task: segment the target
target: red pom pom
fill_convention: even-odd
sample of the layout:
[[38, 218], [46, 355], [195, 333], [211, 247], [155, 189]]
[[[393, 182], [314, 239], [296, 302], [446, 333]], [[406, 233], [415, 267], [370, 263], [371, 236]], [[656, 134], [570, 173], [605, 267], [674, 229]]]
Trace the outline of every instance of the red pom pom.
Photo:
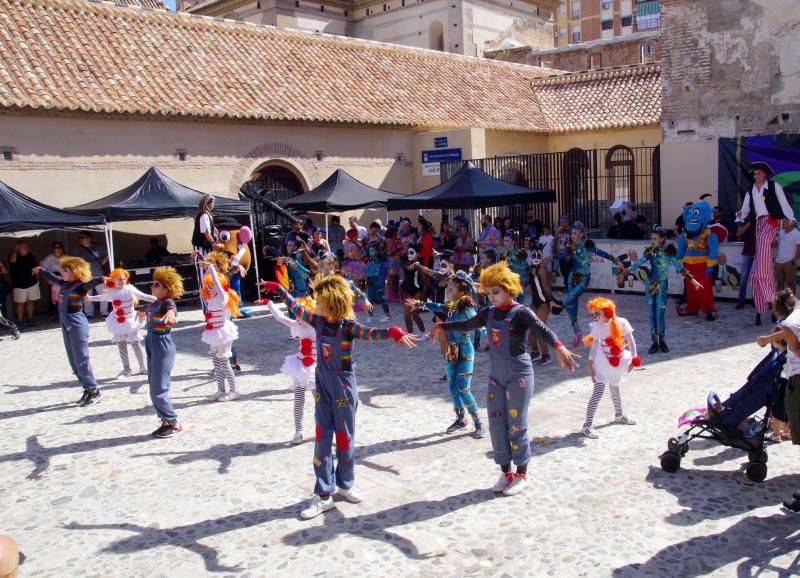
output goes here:
[[642, 365], [642, 362], [641, 358], [637, 357], [634, 357], [631, 361], [631, 365], [634, 367], [638, 367]]
[[212, 323], [207, 323], [205, 327], [207, 329], [205, 330], [210, 330], [214, 329], [214, 327]]
[[123, 317], [118, 317], [117, 319], [118, 323], [122, 324], [123, 323], [125, 322], [125, 318]]
[[309, 348], [313, 345], [313, 341], [308, 338], [304, 338], [300, 340], [301, 348]]
[[316, 361], [312, 358], [314, 357], [307, 356], [303, 357], [302, 362], [305, 367], [309, 367], [313, 365]]
[[620, 364], [620, 358], [618, 357], [612, 357], [608, 358], [609, 362], [612, 367], [618, 367]]
[[208, 311], [206, 311], [204, 315], [206, 320], [210, 320], [212, 317], [212, 313]]
[[122, 309], [116, 309], [115, 312], [116, 316], [122, 318], [126, 317], [125, 316], [125, 311]]
[[119, 300], [113, 300], [112, 302], [113, 306], [118, 307], [121, 305], [121, 301]]
[[312, 350], [311, 346], [302, 346], [300, 349], [301, 354], [305, 356], [312, 355]]
[[615, 345], [615, 342], [613, 338], [612, 337], [608, 337], [604, 340], [605, 342], [605, 344], [609, 346], [609, 347]]
[[610, 354], [614, 356], [618, 356], [620, 355], [622, 351], [620, 347], [616, 344], [610, 347]]
[[602, 311], [604, 311], [604, 315], [607, 319], [611, 319], [613, 317], [614, 313], [612, 309], [611, 308], [607, 308]]

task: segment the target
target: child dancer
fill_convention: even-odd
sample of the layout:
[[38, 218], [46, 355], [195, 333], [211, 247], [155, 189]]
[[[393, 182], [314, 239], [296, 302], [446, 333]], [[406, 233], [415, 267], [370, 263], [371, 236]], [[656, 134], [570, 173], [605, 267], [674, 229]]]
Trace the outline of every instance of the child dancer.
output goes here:
[[177, 308], [174, 300], [180, 298], [184, 291], [181, 275], [173, 267], [159, 267], [154, 270], [152, 285], [152, 296], [154, 300], [149, 310], [145, 343], [148, 365], [148, 378], [151, 400], [158, 416], [161, 420], [161, 426], [150, 435], [157, 438], [167, 438], [182, 432], [182, 426], [180, 425], [169, 394], [171, 372], [174, 365], [176, 349], [170, 333], [176, 319]]
[[[446, 337], [446, 366], [445, 373], [456, 416], [456, 420], [446, 429], [447, 433], [453, 433], [466, 427], [465, 411], [469, 411], [475, 427], [474, 438], [486, 437], [486, 431], [480, 419], [478, 405], [471, 391], [471, 381], [473, 373], [474, 349], [468, 332], [448, 331]], [[407, 305], [441, 314], [448, 321], [466, 320], [476, 316], [475, 305], [470, 296], [475, 292], [474, 281], [463, 271], [458, 271], [449, 281], [445, 290], [445, 303], [408, 300]]]
[[[358, 390], [352, 362], [353, 340], [360, 339], [373, 341], [391, 339], [413, 349], [415, 338], [396, 326], [388, 329], [371, 328], [354, 321], [352, 293], [349, 286], [341, 277], [335, 275], [318, 281], [316, 288], [317, 313], [312, 312], [304, 307], [275, 282], [260, 283], [267, 292], [278, 293], [292, 314], [315, 328], [317, 344], [317, 361], [315, 401], [316, 441], [314, 459], [314, 469], [316, 477], [315, 498], [300, 515], [302, 519], [311, 519], [335, 507], [331, 494], [338, 488], [338, 494], [349, 502], [358, 503], [364, 499], [354, 488], [354, 474], [355, 416], [358, 399]], [[337, 463], [335, 469], [331, 450], [334, 433], [337, 447]]]
[[[405, 255], [401, 262], [403, 270], [403, 277], [401, 285], [402, 296], [404, 303], [409, 299], [418, 300], [422, 298], [423, 294], [423, 284], [420, 278], [420, 274], [417, 269], [418, 265], [418, 254], [415, 246], [409, 246]], [[424, 333], [425, 327], [420, 314], [415, 308], [406, 306], [404, 312], [404, 316], [407, 332], [412, 334], [415, 321], [420, 331]]]
[[591, 274], [591, 262], [593, 254], [606, 259], [614, 263], [620, 270], [624, 268], [622, 263], [606, 252], [596, 247], [593, 241], [586, 239], [584, 225], [579, 221], [574, 222], [571, 232], [571, 242], [568, 246], [567, 250], [556, 255], [557, 259], [561, 260], [571, 256], [571, 267], [567, 283], [567, 296], [563, 301], [564, 306], [568, 313], [575, 336], [572, 344], [577, 347], [581, 342], [584, 335], [579, 325], [578, 320], [579, 299], [589, 286]]
[[665, 314], [668, 297], [667, 293], [668, 285], [668, 274], [670, 266], [674, 267], [675, 271], [689, 281], [695, 289], [702, 289], [702, 285], [693, 278], [676, 257], [677, 252], [673, 244], [666, 245], [666, 230], [659, 225], [655, 225], [652, 230], [651, 237], [651, 245], [645, 249], [643, 256], [633, 263], [628, 271], [622, 271], [626, 274], [635, 272], [647, 262], [650, 266], [645, 294], [649, 317], [649, 323], [652, 341], [648, 354], [654, 354], [660, 352], [669, 352], [669, 348], [664, 340], [665, 332]]
[[604, 298], [595, 298], [588, 303], [587, 309], [595, 321], [590, 324], [590, 335], [584, 339], [584, 343], [591, 346], [588, 362], [589, 374], [594, 384], [593, 392], [587, 407], [586, 418], [582, 431], [584, 436], [591, 439], [598, 439], [598, 435], [592, 426], [595, 413], [607, 385], [610, 389], [615, 409], [615, 423], [635, 425], [635, 421], [627, 417], [623, 411], [619, 388], [626, 374], [641, 365], [641, 359], [637, 357], [636, 346], [631, 325], [626, 319], [616, 316], [616, 306], [611, 300]]
[[[551, 310], [558, 315], [563, 309], [562, 303], [553, 296], [550, 284], [550, 274], [544, 261], [542, 246], [534, 242], [530, 253], [531, 265], [528, 275], [529, 285], [531, 289], [531, 303], [530, 307], [541, 321], [546, 324]], [[532, 348], [531, 359], [541, 365], [548, 365], [551, 361], [548, 345], [545, 340], [529, 333], [529, 340]]]
[[[300, 341], [300, 348], [299, 352], [286, 357], [280, 371], [293, 379], [294, 399], [294, 413], [295, 433], [291, 443], [296, 444], [303, 443], [303, 417], [306, 391], [314, 391], [315, 387], [316, 353], [316, 330], [301, 318], [293, 319], [283, 313], [275, 304], [268, 300], [267, 306], [275, 319], [290, 329], [292, 337]], [[316, 303], [311, 298], [301, 298], [296, 302], [313, 314], [316, 310]]]
[[98, 403], [101, 397], [101, 393], [91, 367], [89, 357], [88, 337], [89, 329], [87, 317], [83, 312], [84, 299], [88, 293], [103, 281], [102, 276], [90, 280], [90, 268], [87, 262], [77, 257], [63, 257], [60, 261], [62, 276], [58, 277], [46, 269], [39, 267], [33, 269], [34, 274], [40, 273], [50, 283], [59, 285], [58, 309], [64, 343], [70, 365], [83, 389], [83, 394], [76, 404], [84, 407]]
[[[214, 374], [218, 387], [217, 392], [209, 398], [213, 401], [226, 401], [235, 400], [239, 395], [233, 370], [230, 363], [232, 343], [238, 338], [238, 331], [231, 319], [238, 316], [238, 296], [229, 288], [227, 278], [221, 280], [213, 263], [206, 262], [206, 274], [202, 281], [203, 285], [201, 293], [207, 305], [205, 330], [202, 335], [202, 341], [210, 346], [210, 352], [214, 366]], [[226, 393], [226, 382], [229, 388]]]
[[127, 377], [133, 375], [130, 365], [128, 350], [128, 343], [132, 346], [139, 365], [139, 374], [146, 374], [147, 370], [144, 362], [144, 354], [141, 346], [139, 331], [140, 326], [135, 311], [136, 300], [153, 303], [157, 298], [140, 291], [130, 284], [130, 275], [128, 271], [117, 267], [109, 275], [109, 280], [106, 284], [106, 290], [101, 294], [88, 296], [87, 300], [93, 302], [108, 302], [112, 304], [113, 310], [106, 318], [106, 327], [112, 336], [111, 343], [117, 343], [119, 353], [123, 368], [122, 375]]
[[[491, 365], [487, 401], [490, 435], [494, 452], [494, 462], [500, 466], [502, 474], [491, 490], [508, 495], [515, 495], [524, 491], [528, 484], [526, 473], [531, 454], [527, 428], [528, 409], [534, 385], [532, 362], [526, 351], [527, 334], [530, 329], [553, 346], [562, 366], [574, 372], [578, 357], [567, 350], [552, 330], [540, 321], [530, 309], [516, 302], [514, 298], [522, 292], [519, 277], [510, 270], [504, 261], [484, 269], [480, 276], [481, 290], [487, 292], [492, 306], [481, 310], [471, 319], [436, 323], [430, 334], [434, 336], [439, 330], [454, 331], [468, 331], [483, 326], [487, 326]], [[517, 465], [516, 473], [511, 472], [511, 461]]]

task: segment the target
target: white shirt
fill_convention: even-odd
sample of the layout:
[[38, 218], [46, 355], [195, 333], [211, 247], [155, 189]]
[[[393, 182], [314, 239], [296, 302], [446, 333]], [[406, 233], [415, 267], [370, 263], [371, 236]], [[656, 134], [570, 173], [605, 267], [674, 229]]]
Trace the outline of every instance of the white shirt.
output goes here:
[[[741, 216], [736, 220], [740, 222], [745, 222], [750, 213], [750, 198], [753, 197], [753, 203], [756, 213], [756, 217], [765, 216], [769, 214], [765, 203], [764, 196], [766, 194], [770, 180], [766, 179], [763, 186], [760, 190], [755, 183], [752, 189], [745, 196], [741, 211]], [[784, 192], [780, 184], [776, 182], [774, 184], [776, 196], [779, 202], [785, 216], [790, 219], [794, 219], [793, 211], [787, 200]]]
[[211, 228], [211, 222], [210, 217], [208, 213], [204, 213], [200, 216], [199, 223], [199, 229], [201, 234], [209, 233], [210, 234], [212, 233]]
[[356, 225], [356, 229], [358, 232], [358, 240], [360, 241], [364, 239], [368, 236], [368, 232], [366, 228], [360, 225]]
[[[784, 369], [785, 376], [790, 377], [794, 375], [800, 374], [800, 358], [787, 347], [787, 363]], [[780, 324], [789, 328], [800, 339], [800, 309], [796, 309]]]
[[553, 258], [553, 247], [554, 237], [551, 235], [543, 235], [539, 238], [539, 242], [542, 246], [542, 252], [544, 258]]
[[782, 226], [779, 231], [778, 240], [778, 251], [775, 259], [776, 263], [787, 263], [794, 260], [797, 245], [800, 245], [800, 230], [794, 229], [787, 233]]

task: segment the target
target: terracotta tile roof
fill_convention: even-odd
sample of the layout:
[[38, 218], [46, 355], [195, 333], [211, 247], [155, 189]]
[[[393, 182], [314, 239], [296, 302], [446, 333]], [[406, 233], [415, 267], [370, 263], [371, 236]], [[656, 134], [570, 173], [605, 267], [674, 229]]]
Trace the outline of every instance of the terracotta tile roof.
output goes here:
[[417, 127], [482, 127], [535, 132], [544, 128], [544, 116], [532, 104], [528, 78], [552, 74], [552, 70], [333, 36], [313, 34], [173, 13], [122, 8], [107, 2], [93, 3], [82, 0], [0, 0], [0, 107], [41, 108], [92, 112], [394, 125]]
[[532, 80], [531, 84], [541, 109], [546, 117], [549, 132], [561, 132], [658, 125], [661, 117], [662, 101], [660, 64], [645, 64], [566, 74]]
[[169, 10], [166, 4], [161, 0], [116, 0], [118, 3], [126, 5], [135, 6], [140, 6], [144, 8], [148, 8], [165, 10]]
[[0, 109], [23, 111], [42, 110], [155, 116], [386, 125], [416, 128], [480, 128], [541, 133], [659, 123], [660, 113], [659, 71], [656, 66], [555, 76], [553, 70], [335, 36], [313, 34], [262, 26], [84, 0], [0, 0]]

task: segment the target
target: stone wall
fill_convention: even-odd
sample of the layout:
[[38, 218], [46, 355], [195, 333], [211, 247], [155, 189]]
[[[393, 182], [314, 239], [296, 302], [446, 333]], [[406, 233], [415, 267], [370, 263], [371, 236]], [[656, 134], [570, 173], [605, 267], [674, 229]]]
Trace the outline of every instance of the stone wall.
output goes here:
[[666, 142], [676, 142], [764, 134], [800, 132], [800, 10], [798, 0], [726, 0], [722, 2], [698, 0], [664, 0], [662, 4], [662, 46], [663, 124]]

